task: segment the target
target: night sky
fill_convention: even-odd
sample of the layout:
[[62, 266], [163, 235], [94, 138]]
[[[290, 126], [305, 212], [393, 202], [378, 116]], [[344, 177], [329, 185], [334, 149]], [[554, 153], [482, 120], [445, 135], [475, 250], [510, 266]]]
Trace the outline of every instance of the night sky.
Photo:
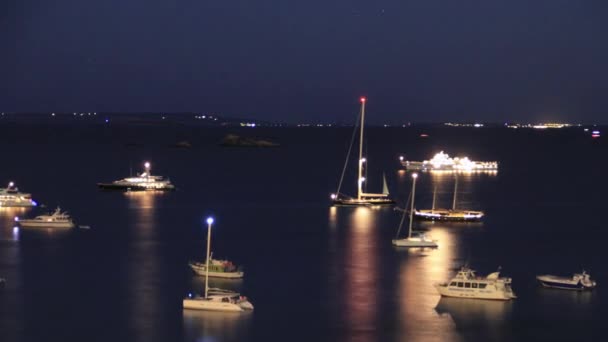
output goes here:
[[577, 122], [608, 121], [608, 1], [603, 0], [377, 0], [373, 1], [317, 0], [55, 0], [51, 1], [11, 0], [0, 3], [0, 110], [12, 112], [34, 111], [195, 112], [285, 121], [354, 121], [360, 95], [367, 95], [370, 119], [377, 122], [481, 120], [486, 122], [567, 120]]

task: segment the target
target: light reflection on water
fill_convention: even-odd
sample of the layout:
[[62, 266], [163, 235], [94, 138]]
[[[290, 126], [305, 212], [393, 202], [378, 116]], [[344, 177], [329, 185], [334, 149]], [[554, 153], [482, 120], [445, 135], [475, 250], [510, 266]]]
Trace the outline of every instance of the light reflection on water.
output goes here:
[[444, 228], [434, 228], [430, 230], [429, 235], [438, 240], [439, 247], [432, 249], [425, 248], [395, 249], [399, 259], [399, 268], [397, 294], [399, 305], [398, 324], [400, 335], [407, 336], [408, 340], [421, 341], [453, 341], [458, 339], [452, 320], [439, 316], [433, 311], [439, 296], [433, 285], [443, 281], [448, 278], [456, 250], [456, 244], [454, 233]]
[[29, 208], [6, 208], [0, 207], [0, 241], [18, 241], [19, 237], [19, 228], [15, 229], [16, 225], [15, 218], [16, 216], [20, 217], [24, 216], [27, 212]]
[[457, 331], [467, 340], [472, 335], [482, 335], [488, 340], [494, 341], [505, 340], [509, 340], [510, 333], [506, 322], [511, 313], [513, 301], [480, 300], [456, 298], [448, 298], [442, 297], [437, 303], [435, 310], [442, 317], [449, 317], [454, 323]]
[[192, 310], [183, 310], [183, 319], [184, 341], [201, 342], [216, 342], [241, 341], [249, 339], [251, 320], [254, 312], [215, 312]]
[[162, 316], [160, 284], [162, 278], [159, 255], [157, 233], [157, 223], [155, 206], [157, 201], [157, 193], [147, 192], [125, 192], [124, 196], [127, 201], [127, 207], [133, 212], [132, 221], [129, 225], [129, 233], [134, 236], [133, 242], [130, 247], [128, 267], [128, 293], [130, 300], [129, 310], [134, 332], [138, 340], [154, 340], [159, 333], [158, 329], [162, 329], [162, 325], [154, 323]]
[[379, 270], [376, 259], [379, 253], [378, 248], [377, 234], [373, 233], [377, 226], [373, 222], [375, 211], [366, 207], [356, 207], [350, 216], [350, 225], [346, 245], [346, 261], [344, 269], [345, 286], [344, 290], [345, 304], [345, 318], [350, 326], [348, 339], [352, 340], [374, 330], [377, 313], [376, 297], [378, 293], [378, 274]]

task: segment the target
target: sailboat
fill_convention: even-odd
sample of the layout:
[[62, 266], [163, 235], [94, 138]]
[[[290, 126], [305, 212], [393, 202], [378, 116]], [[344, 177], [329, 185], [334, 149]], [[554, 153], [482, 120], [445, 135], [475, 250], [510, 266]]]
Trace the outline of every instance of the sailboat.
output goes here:
[[363, 177], [363, 167], [366, 160], [363, 156], [364, 121], [365, 117], [365, 108], [366, 98], [361, 96], [360, 122], [359, 145], [358, 171], [357, 184], [357, 194], [356, 198], [344, 195], [340, 193], [340, 190], [351, 150], [355, 132], [353, 132], [353, 136], [342, 174], [336, 193], [331, 195], [332, 205], [349, 206], [376, 205], [394, 205], [395, 201], [390, 198], [385, 176], [383, 174], [383, 192], [379, 194], [377, 193], [366, 193], [363, 189], [363, 182], [365, 181], [365, 177]]
[[436, 187], [434, 189], [432, 209], [423, 209], [414, 211], [414, 215], [416, 219], [436, 221], [449, 221], [472, 222], [480, 221], [484, 215], [484, 211], [479, 211], [456, 209], [457, 199], [458, 179], [456, 175], [455, 179], [453, 200], [451, 209], [435, 209]]
[[[412, 229], [414, 206], [415, 190], [416, 180], [418, 176], [415, 172], [412, 176], [413, 181], [411, 197], [411, 204], [409, 213], [410, 215], [409, 221], [408, 236], [402, 239], [396, 238], [392, 240], [392, 245], [400, 247], [438, 247], [436, 241], [429, 238], [424, 234], [412, 235]], [[404, 211], [400, 225], [397, 233], [397, 237], [402, 226], [405, 216], [407, 212]]]
[[207, 261], [205, 277], [205, 291], [204, 296], [190, 294], [185, 298], [183, 300], [183, 308], [188, 309], [212, 311], [235, 312], [249, 311], [253, 309], [253, 305], [246, 297], [242, 296], [238, 293], [232, 291], [220, 289], [213, 289], [208, 287], [210, 252], [211, 230], [211, 226], [214, 220], [211, 216], [207, 220], [208, 227], [207, 250]]

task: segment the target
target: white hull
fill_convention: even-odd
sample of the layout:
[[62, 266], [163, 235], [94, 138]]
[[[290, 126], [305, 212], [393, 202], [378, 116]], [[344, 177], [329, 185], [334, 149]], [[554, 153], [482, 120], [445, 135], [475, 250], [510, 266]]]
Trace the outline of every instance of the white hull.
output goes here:
[[[240, 271], [234, 272], [215, 272], [211, 271], [209, 272], [208, 273], [208, 277], [220, 278], [233, 279], [239, 279], [244, 277], [244, 272]], [[192, 269], [197, 275], [204, 276], [206, 275], [206, 269], [204, 266], [202, 267], [191, 264], [189, 265]]]
[[393, 239], [392, 242], [393, 245], [399, 247], [429, 247], [433, 248], [438, 247], [437, 243], [435, 241], [424, 239], [413, 237], [411, 238], [397, 239]]
[[494, 290], [484, 290], [469, 288], [459, 288], [457, 289], [445, 287], [447, 286], [436, 285], [435, 287], [441, 296], [449, 297], [462, 298], [476, 299], [499, 300], [510, 300], [516, 298], [515, 296], [506, 292]]
[[29, 200], [20, 200], [18, 201], [8, 200], [6, 201], [0, 201], [0, 207], [34, 207], [35, 205], [33, 201]]
[[212, 311], [235, 312], [241, 312], [246, 310], [239, 305], [231, 303], [224, 303], [201, 299], [183, 299], [183, 308], [186, 309], [199, 310]]
[[19, 225], [24, 228], [63, 228], [65, 229], [74, 228], [75, 226], [73, 222], [45, 222], [26, 220], [21, 220], [20, 222], [19, 220]]

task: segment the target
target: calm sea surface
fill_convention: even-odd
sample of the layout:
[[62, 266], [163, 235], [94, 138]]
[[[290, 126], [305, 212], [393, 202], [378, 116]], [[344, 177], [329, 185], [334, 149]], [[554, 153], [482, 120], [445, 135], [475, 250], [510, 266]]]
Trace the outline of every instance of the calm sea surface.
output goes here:
[[[439, 241], [439, 249], [409, 250], [391, 246], [401, 215], [392, 209], [328, 208], [329, 194], [336, 189], [352, 130], [348, 128], [213, 129], [182, 126], [20, 126], [4, 124], [0, 126], [0, 184], [12, 181], [46, 207], [27, 211], [0, 209], [0, 276], [7, 279], [6, 287], [0, 290], [0, 341], [433, 341], [558, 341], [602, 340], [608, 309], [607, 229], [605, 218], [608, 208], [608, 153], [604, 137], [594, 140], [580, 128], [554, 131], [511, 130], [504, 128], [371, 128], [367, 130], [368, 191], [381, 190], [381, 174], [385, 171], [391, 191], [402, 205], [411, 189], [410, 176], [399, 168], [398, 156], [420, 161], [441, 150], [452, 155], [465, 154], [475, 160], [499, 160], [498, 175], [471, 175], [459, 177], [458, 205], [487, 212], [483, 224], [414, 223]], [[212, 239], [213, 256], [228, 258], [246, 267], [243, 281], [211, 281], [211, 285], [240, 291], [251, 299], [256, 309], [247, 315], [182, 311], [181, 300], [189, 292], [202, 292], [204, 280], [191, 274], [187, 261], [204, 259], [206, 230], [203, 220], [209, 215], [216, 217]], [[485, 275], [501, 266], [503, 275], [512, 277], [517, 299], [511, 302], [441, 299], [432, 284], [450, 279], [465, 262]], [[98, 191], [96, 182], [117, 180], [139, 170], [144, 161], [151, 161], [153, 173], [169, 176], [179, 189], [171, 193], [127, 193]], [[79, 224], [92, 227], [67, 232], [14, 229], [14, 216], [33, 216], [58, 206], [70, 212]], [[547, 273], [568, 275], [586, 269], [600, 284], [592, 294], [542, 289], [535, 283], [535, 274]], [[436, 185], [438, 206], [451, 206], [454, 176], [424, 174], [418, 180], [416, 202], [418, 208], [430, 207], [433, 189]], [[269, 149], [223, 148], [216, 144], [225, 134], [230, 133], [270, 138], [283, 146]], [[342, 192], [355, 193], [355, 169], [349, 168]], [[180, 149], [169, 146], [185, 139], [193, 148]]]

